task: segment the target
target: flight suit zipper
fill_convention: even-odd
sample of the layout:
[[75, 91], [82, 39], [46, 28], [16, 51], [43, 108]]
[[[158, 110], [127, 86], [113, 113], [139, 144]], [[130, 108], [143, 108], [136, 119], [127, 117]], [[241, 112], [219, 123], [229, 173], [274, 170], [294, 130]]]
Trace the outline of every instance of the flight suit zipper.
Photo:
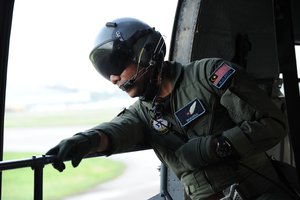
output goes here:
[[177, 128], [176, 129], [180, 131], [175, 131], [179, 133], [182, 138], [182, 135], [185, 139], [185, 140], [187, 139], [187, 135], [185, 130], [181, 127], [178, 121], [176, 120], [175, 115], [175, 109], [174, 111], [175, 104], [175, 100], [173, 92], [172, 92], [170, 97], [170, 101], [171, 113], [170, 113], [172, 117], [171, 118], [172, 122], [173, 120], [175, 124], [173, 125], [176, 125]]
[[[212, 135], [214, 121], [216, 105], [216, 97], [213, 95], [212, 94], [210, 98], [211, 105], [210, 103], [211, 107], [211, 115], [209, 116], [208, 123], [209, 123], [207, 127], [208, 127], [207, 130], [207, 134], [206, 134], [207, 136]], [[207, 182], [213, 190], [213, 187], [208, 176], [206, 169], [204, 167], [204, 172], [205, 178]]]
[[207, 130], [207, 134], [205, 135], [212, 135], [214, 120], [215, 115], [216, 103], [216, 99], [212, 94], [211, 99], [211, 106], [212, 104], [211, 109], [212, 107], [211, 111], [211, 115], [209, 116]]

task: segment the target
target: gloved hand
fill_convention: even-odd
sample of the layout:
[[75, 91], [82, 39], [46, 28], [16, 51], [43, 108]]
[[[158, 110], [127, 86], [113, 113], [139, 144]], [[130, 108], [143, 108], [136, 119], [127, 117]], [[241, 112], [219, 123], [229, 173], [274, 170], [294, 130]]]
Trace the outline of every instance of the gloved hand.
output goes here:
[[191, 170], [193, 170], [197, 168], [201, 168], [213, 163], [220, 161], [220, 158], [216, 155], [217, 140], [215, 137], [209, 136], [205, 136], [207, 137], [200, 137], [193, 139], [190, 140], [179, 148], [175, 153], [184, 166]]
[[92, 131], [90, 132], [86, 132], [78, 133], [71, 137], [63, 140], [57, 145], [49, 150], [46, 154], [47, 155], [55, 155], [56, 157], [54, 162], [53, 165], [54, 168], [61, 172], [65, 169], [65, 165], [63, 162], [68, 159], [70, 159], [73, 167], [77, 167], [85, 155], [86, 155], [90, 152], [96, 149], [100, 146], [100, 142], [101, 138], [99, 134], [99, 133]]

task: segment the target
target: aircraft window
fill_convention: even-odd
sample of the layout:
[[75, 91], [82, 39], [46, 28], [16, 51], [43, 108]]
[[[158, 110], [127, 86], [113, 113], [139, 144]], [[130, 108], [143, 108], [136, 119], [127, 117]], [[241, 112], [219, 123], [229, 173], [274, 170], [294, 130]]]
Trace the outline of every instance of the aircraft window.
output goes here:
[[297, 70], [298, 78], [300, 78], [300, 73], [299, 75], [300, 71], [300, 46], [298, 45], [295, 46], [296, 57], [297, 63], [296, 61], [297, 66]]
[[[298, 79], [300, 79], [300, 46], [298, 45], [296, 45], [295, 48], [296, 64], [297, 66], [297, 71]], [[282, 84], [282, 87], [280, 89], [281, 92], [284, 97], [284, 89]], [[279, 76], [279, 78], [281, 78], [282, 80], [283, 77], [281, 73]], [[299, 86], [300, 89], [300, 83], [298, 84]], [[300, 91], [299, 92], [300, 94]]]
[[[177, 1], [168, 1], [154, 0], [150, 1], [130, 0], [75, 0], [15, 0], [15, 4], [12, 27], [8, 68], [4, 136], [4, 160], [9, 153], [28, 152], [37, 155], [43, 154], [62, 139], [92, 127], [104, 121], [108, 121], [120, 111], [122, 107], [126, 107], [136, 100], [129, 97], [115, 86], [100, 76], [89, 61], [89, 54], [98, 31], [107, 21], [122, 17], [135, 17], [154, 27], [164, 35], [168, 48], [170, 41]], [[155, 157], [154, 163], [155, 167], [152, 169], [156, 176], [157, 190], [147, 196], [149, 198], [159, 193], [159, 174], [156, 169], [160, 163]], [[4, 176], [3, 189], [3, 194], [12, 194], [6, 186], [6, 180]], [[147, 199], [143, 195], [135, 199]], [[130, 178], [141, 180], [142, 176]], [[18, 154], [19, 158], [25, 157]], [[133, 189], [127, 188], [124, 184], [124, 189]], [[144, 163], [149, 165], [149, 161]]]

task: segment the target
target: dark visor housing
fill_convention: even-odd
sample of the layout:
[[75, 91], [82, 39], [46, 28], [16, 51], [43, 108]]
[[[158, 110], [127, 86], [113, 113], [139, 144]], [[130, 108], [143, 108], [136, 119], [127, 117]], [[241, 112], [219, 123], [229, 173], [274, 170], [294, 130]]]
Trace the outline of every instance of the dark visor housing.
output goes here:
[[105, 27], [101, 30], [96, 39], [95, 46], [91, 52], [89, 57], [92, 63], [98, 72], [104, 77], [109, 80], [111, 75], [120, 75], [127, 66], [131, 63], [135, 63], [137, 59], [137, 52], [134, 51], [134, 45], [136, 41], [152, 29], [146, 24], [138, 20], [131, 18], [122, 18], [106, 23]]

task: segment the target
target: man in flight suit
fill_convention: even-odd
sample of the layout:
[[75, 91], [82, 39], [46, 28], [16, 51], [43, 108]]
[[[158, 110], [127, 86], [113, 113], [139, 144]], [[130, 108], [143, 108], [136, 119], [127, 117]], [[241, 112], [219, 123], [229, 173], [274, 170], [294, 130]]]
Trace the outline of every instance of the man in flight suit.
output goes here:
[[63, 140], [46, 153], [57, 157], [53, 165], [57, 170], [61, 171], [65, 169], [64, 160], [70, 159], [74, 167], [78, 166], [83, 157], [90, 153], [101, 152], [108, 156], [112, 154], [131, 151], [140, 145], [148, 145], [154, 150], [158, 157], [166, 166], [172, 170], [183, 184], [187, 194], [192, 199], [220, 199], [229, 193], [228, 199], [293, 199], [280, 183], [274, 169], [265, 153], [269, 149], [279, 143], [286, 136], [286, 123], [283, 114], [272, 102], [256, 85], [255, 81], [238, 66], [234, 64], [219, 58], [212, 58], [195, 61], [185, 65], [176, 62], [164, 61], [166, 49], [164, 41], [160, 33], [146, 24], [136, 19], [128, 18], [121, 18], [107, 23], [102, 29], [97, 37], [96, 44], [90, 55], [90, 59], [97, 70], [100, 74], [124, 91], [131, 97], [140, 97], [136, 102], [109, 122], [102, 124]]

